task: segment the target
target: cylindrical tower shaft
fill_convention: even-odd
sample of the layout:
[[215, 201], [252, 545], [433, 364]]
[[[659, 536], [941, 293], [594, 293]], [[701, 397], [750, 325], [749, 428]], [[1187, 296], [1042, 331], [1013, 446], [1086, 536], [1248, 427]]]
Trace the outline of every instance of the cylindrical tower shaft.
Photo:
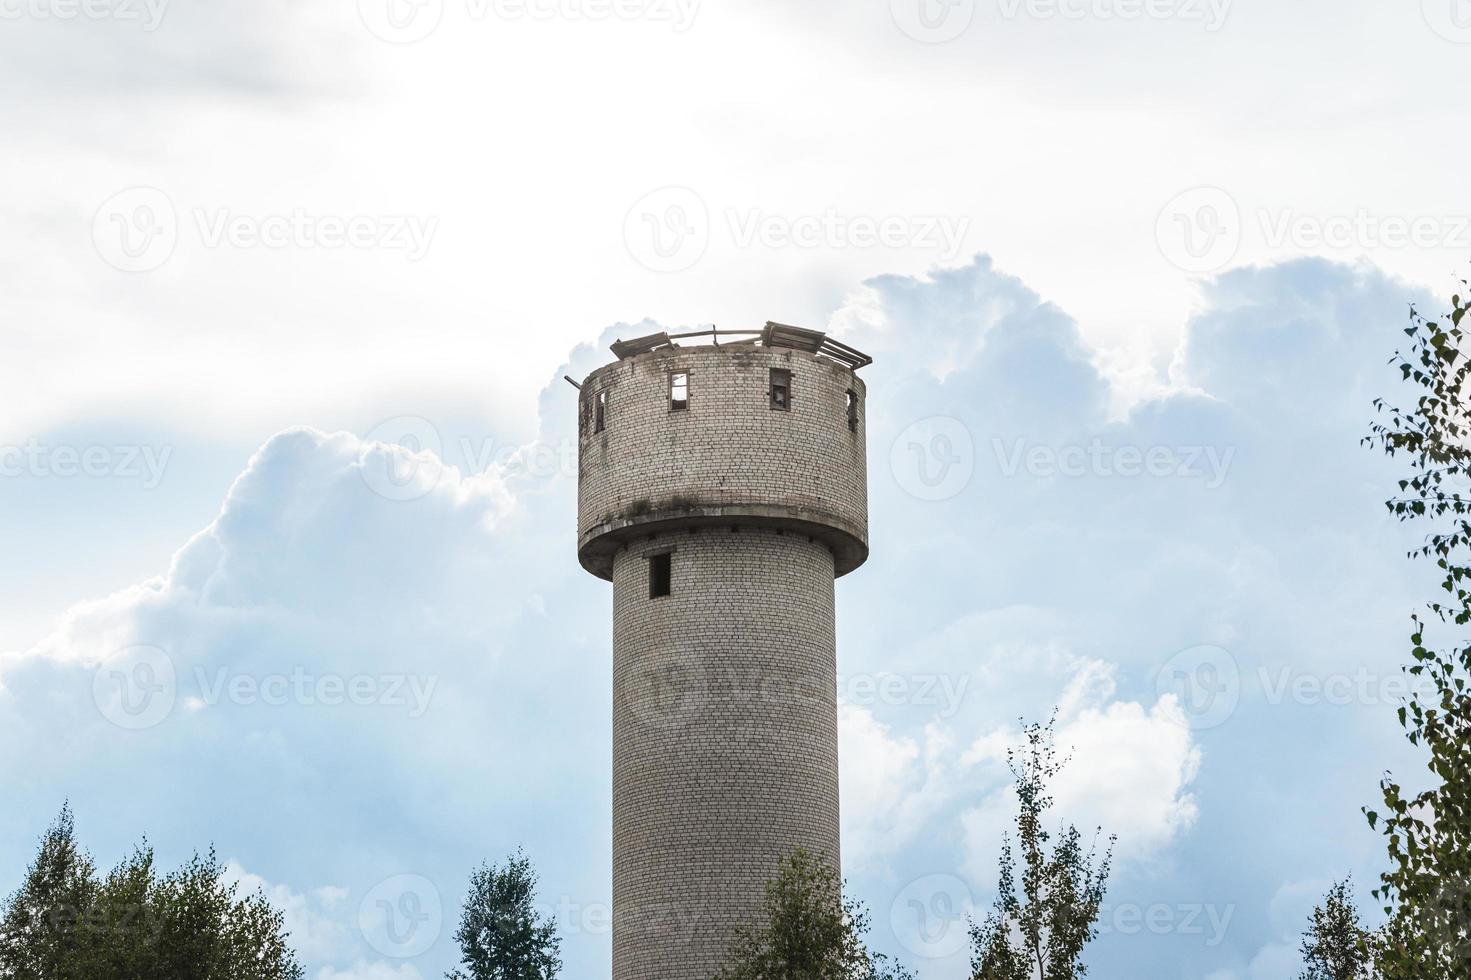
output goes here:
[[[839, 864], [839, 821], [833, 556], [826, 546], [806, 536], [775, 530], [718, 526], [653, 536], [621, 551], [614, 561], [614, 977], [623, 980], [650, 978], [708, 978], [718, 970], [736, 927], [753, 923], [764, 888], [781, 858], [799, 846]], [[668, 595], [650, 595], [663, 590], [663, 562], [668, 562]]]

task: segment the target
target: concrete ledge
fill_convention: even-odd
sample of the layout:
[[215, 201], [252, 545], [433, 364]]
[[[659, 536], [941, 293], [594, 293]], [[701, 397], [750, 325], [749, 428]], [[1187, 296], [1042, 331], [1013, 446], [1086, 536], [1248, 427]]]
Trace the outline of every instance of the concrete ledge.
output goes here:
[[579, 537], [578, 557], [581, 565], [590, 573], [611, 582], [614, 555], [629, 541], [673, 531], [731, 526], [784, 530], [824, 542], [833, 552], [836, 576], [842, 577], [866, 562], [869, 552], [865, 528], [859, 528], [835, 514], [785, 506], [758, 504], [726, 504], [728, 505], [656, 509], [634, 516], [612, 515], [588, 528]]

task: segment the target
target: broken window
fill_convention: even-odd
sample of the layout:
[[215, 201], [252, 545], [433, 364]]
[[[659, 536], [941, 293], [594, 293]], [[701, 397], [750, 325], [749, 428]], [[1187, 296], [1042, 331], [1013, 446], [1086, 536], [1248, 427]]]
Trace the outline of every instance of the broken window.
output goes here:
[[607, 408], [607, 390], [597, 392], [595, 401], [594, 414], [594, 432], [599, 433], [603, 432], [606, 424]]
[[856, 392], [850, 389], [846, 393], [846, 417], [848, 426], [851, 432], [858, 432], [859, 419], [858, 397]]
[[672, 589], [672, 555], [668, 552], [649, 556], [649, 594], [651, 599], [670, 596]]
[[681, 411], [688, 408], [689, 400], [689, 373], [684, 371], [670, 372], [669, 393], [671, 411]]
[[787, 411], [790, 407], [791, 397], [791, 371], [773, 368], [770, 372], [770, 405], [773, 410]]

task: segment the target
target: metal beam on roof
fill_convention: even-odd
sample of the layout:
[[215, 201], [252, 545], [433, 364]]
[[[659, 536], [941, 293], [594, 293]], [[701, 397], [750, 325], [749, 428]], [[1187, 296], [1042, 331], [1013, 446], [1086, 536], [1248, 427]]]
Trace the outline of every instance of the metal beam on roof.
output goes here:
[[670, 336], [666, 331], [625, 341], [617, 340], [610, 346], [611, 351], [621, 360], [658, 349], [673, 346]]

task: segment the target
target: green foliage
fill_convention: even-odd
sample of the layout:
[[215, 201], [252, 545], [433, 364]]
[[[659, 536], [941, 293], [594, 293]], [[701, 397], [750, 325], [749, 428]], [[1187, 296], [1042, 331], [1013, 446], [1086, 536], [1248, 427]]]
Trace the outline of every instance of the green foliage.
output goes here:
[[1338, 882], [1331, 888], [1323, 904], [1315, 908], [1301, 946], [1306, 968], [1298, 980], [1377, 980], [1373, 965], [1376, 936], [1362, 927], [1349, 883]]
[[[1410, 675], [1422, 682], [1397, 715], [1409, 741], [1427, 751], [1431, 787], [1417, 793], [1405, 789], [1388, 773], [1380, 783], [1385, 811], [1365, 810], [1369, 823], [1384, 833], [1391, 863], [1375, 892], [1390, 919], [1381, 940], [1378, 967], [1386, 979], [1471, 976], [1471, 689], [1471, 646], [1465, 645], [1465, 629], [1471, 619], [1471, 420], [1464, 397], [1471, 365], [1461, 324], [1469, 307], [1456, 295], [1448, 324], [1427, 320], [1411, 309], [1408, 353], [1396, 352], [1393, 362], [1417, 393], [1413, 409], [1396, 408], [1379, 399], [1374, 404], [1380, 415], [1365, 443], [1405, 462], [1409, 471], [1386, 506], [1402, 521], [1422, 521], [1430, 524], [1423, 544], [1410, 555], [1436, 562], [1444, 594], [1426, 604], [1430, 617], [1412, 616]], [[1430, 625], [1451, 635], [1449, 647], [1438, 647], [1426, 639]]]
[[224, 869], [213, 853], [195, 857], [180, 870], [159, 878], [151, 849], [144, 845], [103, 879], [98, 879], [94, 863], [77, 845], [73, 816], [68, 807], [48, 830], [20, 888], [0, 908], [0, 980], [302, 980], [304, 973], [287, 945], [282, 916], [260, 895], [236, 898], [237, 886], [224, 883]]
[[838, 873], [824, 859], [799, 848], [780, 864], [776, 877], [766, 887], [759, 925], [738, 931], [727, 966], [717, 975], [717, 980], [911, 980], [910, 972], [865, 948], [864, 939], [870, 928], [868, 913], [860, 903], [844, 898]]
[[463, 953], [461, 967], [447, 975], [453, 980], [553, 980], [561, 970], [560, 943], [554, 923], [544, 920], [534, 907], [537, 877], [527, 858], [519, 851], [507, 860], [506, 866], [484, 865], [472, 873], [469, 892], [455, 936]]
[[1087, 943], [1098, 936], [1097, 922], [1111, 867], [1114, 836], [1100, 861], [1096, 854], [1096, 843], [1084, 852], [1081, 833], [1071, 824], [1061, 829], [1049, 853], [1052, 834], [1044, 828], [1046, 815], [1054, 803], [1047, 788], [1066, 763], [1056, 758], [1053, 721], [1045, 725], [1025, 725], [1026, 751], [1007, 753], [1019, 804], [1017, 835], [1022, 854], [1020, 883], [1010, 835], [1003, 840], [997, 902], [985, 922], [971, 925], [973, 980], [1075, 980], [1087, 974], [1081, 955]]

